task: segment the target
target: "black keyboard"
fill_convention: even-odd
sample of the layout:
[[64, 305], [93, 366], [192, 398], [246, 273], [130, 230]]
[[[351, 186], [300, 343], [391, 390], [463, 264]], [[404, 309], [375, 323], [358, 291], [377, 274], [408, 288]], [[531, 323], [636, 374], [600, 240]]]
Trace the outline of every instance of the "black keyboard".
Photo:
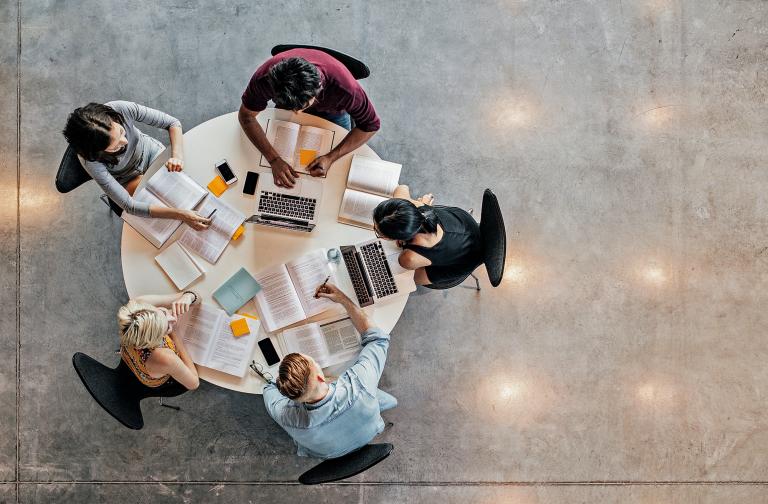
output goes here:
[[303, 220], [307, 221], [314, 220], [317, 200], [314, 198], [310, 198], [266, 191], [261, 191], [259, 200], [258, 211], [263, 214], [269, 214]]
[[372, 291], [367, 277], [364, 273], [362, 261], [354, 246], [341, 246], [340, 250], [355, 291], [355, 294], [361, 307], [368, 306], [373, 304]]
[[386, 257], [381, 240], [376, 241], [359, 247], [368, 272], [371, 277], [370, 280], [374, 287], [377, 298], [381, 298], [398, 292], [397, 287]]

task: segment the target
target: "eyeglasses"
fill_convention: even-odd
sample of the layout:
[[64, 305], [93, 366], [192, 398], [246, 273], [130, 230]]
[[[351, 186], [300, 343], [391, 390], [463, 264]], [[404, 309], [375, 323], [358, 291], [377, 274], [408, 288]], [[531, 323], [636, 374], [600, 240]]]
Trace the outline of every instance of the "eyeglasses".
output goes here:
[[274, 384], [274, 378], [272, 374], [267, 371], [264, 371], [263, 365], [260, 363], [258, 363], [253, 359], [249, 366], [252, 370], [264, 380], [270, 384]]

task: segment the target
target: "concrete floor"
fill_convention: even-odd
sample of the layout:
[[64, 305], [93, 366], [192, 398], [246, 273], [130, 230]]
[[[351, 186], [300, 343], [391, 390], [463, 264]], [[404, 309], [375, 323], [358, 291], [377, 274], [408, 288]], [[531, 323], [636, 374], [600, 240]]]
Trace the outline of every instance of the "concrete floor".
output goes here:
[[[768, 195], [768, 1], [626, 0], [424, 2], [181, 0], [175, 2], [82, 0], [0, 0], [0, 417], [0, 502], [297, 502], [537, 502], [768, 502], [768, 422], [763, 412], [768, 393], [768, 339], [762, 336], [768, 321]], [[340, 48], [368, 62], [373, 74], [364, 82], [382, 118], [383, 128], [371, 144], [382, 157], [404, 163], [403, 179], [417, 192], [434, 191], [440, 203], [479, 208], [483, 187], [495, 189], [504, 210], [509, 240], [508, 276], [499, 289], [418, 292], [396, 328], [382, 387], [397, 396], [401, 406], [385, 416], [396, 424], [383, 438], [397, 446], [391, 459], [345, 484], [306, 489], [292, 483], [313, 461], [295, 457], [290, 440], [267, 416], [260, 399], [207, 385], [179, 399], [179, 414], [146, 403], [144, 431], [123, 430], [96, 406], [78, 381], [69, 358], [79, 350], [106, 362], [115, 362], [116, 308], [126, 300], [119, 258], [120, 222], [109, 214], [94, 183], [65, 196], [56, 193], [52, 181], [66, 143], [59, 133], [70, 110], [89, 101], [135, 100], [175, 114], [187, 128], [237, 108], [244, 84], [274, 43], [304, 42]]]

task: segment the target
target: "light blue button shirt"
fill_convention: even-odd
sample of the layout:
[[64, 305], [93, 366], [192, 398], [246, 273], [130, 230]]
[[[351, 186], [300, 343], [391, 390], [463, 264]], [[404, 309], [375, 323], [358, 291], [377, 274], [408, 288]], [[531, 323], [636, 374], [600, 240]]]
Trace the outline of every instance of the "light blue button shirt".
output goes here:
[[[377, 387], [386, 359], [390, 336], [378, 328], [371, 328], [362, 335], [363, 348], [356, 362], [334, 382], [329, 384], [329, 392], [325, 398], [315, 404], [306, 404], [294, 401], [282, 395], [274, 384], [265, 386], [263, 393], [266, 408], [270, 415], [294, 440], [298, 447], [298, 455], [322, 458], [335, 458], [362, 447], [383, 431], [385, 425], [381, 415], [380, 401], [377, 397]], [[394, 406], [397, 402], [387, 394], [392, 400]]]

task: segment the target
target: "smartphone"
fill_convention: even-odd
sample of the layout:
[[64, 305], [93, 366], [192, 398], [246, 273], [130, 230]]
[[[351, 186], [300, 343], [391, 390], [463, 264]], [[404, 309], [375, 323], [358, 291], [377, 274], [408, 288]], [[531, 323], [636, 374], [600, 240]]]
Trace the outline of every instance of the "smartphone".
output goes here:
[[224, 158], [215, 164], [215, 169], [224, 180], [227, 185], [230, 185], [237, 182], [237, 178], [230, 167]]
[[270, 338], [265, 338], [258, 342], [258, 345], [265, 359], [268, 366], [271, 366], [281, 361], [272, 343]]
[[243, 189], [244, 194], [254, 195], [256, 190], [259, 174], [255, 172], [248, 171], [246, 177]]

